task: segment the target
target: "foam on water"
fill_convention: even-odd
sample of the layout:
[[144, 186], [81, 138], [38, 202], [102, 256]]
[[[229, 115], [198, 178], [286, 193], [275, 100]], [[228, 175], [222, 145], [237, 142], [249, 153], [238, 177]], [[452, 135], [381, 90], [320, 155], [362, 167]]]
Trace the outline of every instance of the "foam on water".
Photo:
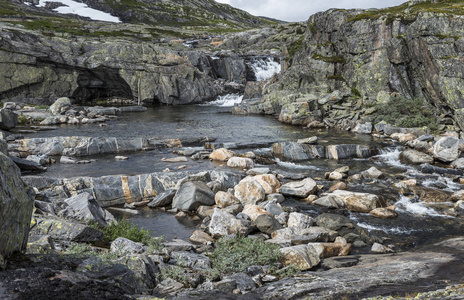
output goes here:
[[61, 6], [52, 10], [62, 14], [73, 14], [89, 18], [93, 20], [104, 21], [116, 23], [121, 23], [120, 19], [111, 15], [111, 14], [88, 7], [85, 3], [82, 3], [71, 0], [58, 0], [54, 1], [48, 0], [40, 0], [37, 7], [45, 7], [47, 2], [58, 2], [63, 4], [66, 6]]
[[461, 190], [462, 186], [462, 185], [459, 184], [452, 181], [452, 179], [445, 177], [441, 176], [437, 179], [429, 179], [422, 181], [422, 185], [426, 187], [436, 188], [435, 187], [436, 184], [442, 184], [446, 185], [446, 188], [442, 188], [442, 190], [453, 192], [460, 190]]
[[222, 96], [218, 96], [217, 100], [206, 103], [200, 105], [209, 106], [210, 106], [231, 107], [242, 102], [244, 96], [243, 95], [235, 94], [229, 94]]
[[418, 215], [422, 215], [438, 217], [447, 217], [444, 215], [442, 215], [433, 209], [424, 205], [423, 203], [419, 202], [412, 202], [411, 199], [405, 196], [401, 195], [399, 200], [395, 205], [399, 211], [407, 212], [410, 213]]
[[399, 157], [402, 151], [400, 148], [389, 148], [380, 150], [381, 154], [374, 156], [374, 158], [380, 160], [381, 162], [391, 166], [396, 167], [407, 169], [412, 169], [412, 167], [405, 165], [401, 162]]
[[275, 74], [280, 73], [281, 69], [281, 65], [280, 63], [273, 60], [273, 59], [269, 57], [265, 59], [256, 59], [251, 62], [250, 65], [252, 68], [256, 77], [257, 81], [264, 81], [270, 78]]
[[365, 229], [369, 231], [384, 231], [382, 232], [398, 235], [408, 235], [414, 232], [416, 232], [419, 230], [412, 229], [408, 229], [400, 227], [395, 227], [389, 228], [385, 226], [376, 226], [362, 222], [358, 222], [357, 225], [360, 227]]
[[278, 166], [290, 169], [301, 170], [317, 170], [320, 169], [314, 166], [302, 165], [301, 165], [290, 162], [283, 162], [278, 159], [276, 159], [276, 162]]

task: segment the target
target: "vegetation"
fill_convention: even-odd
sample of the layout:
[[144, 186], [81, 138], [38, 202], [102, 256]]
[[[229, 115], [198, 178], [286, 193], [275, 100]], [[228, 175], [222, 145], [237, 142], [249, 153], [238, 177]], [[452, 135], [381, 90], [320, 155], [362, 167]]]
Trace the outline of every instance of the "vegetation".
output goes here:
[[287, 46], [288, 56], [286, 59], [287, 61], [291, 61], [297, 52], [299, 52], [303, 47], [303, 43], [304, 37], [303, 35], [299, 37], [299, 38], [288, 45]]
[[222, 238], [217, 241], [215, 250], [211, 253], [210, 257], [213, 268], [217, 270], [222, 274], [228, 274], [240, 272], [244, 272], [248, 266], [257, 265], [269, 265], [272, 271], [276, 271], [280, 266], [279, 261], [281, 257], [280, 246], [270, 243], [266, 243], [262, 240], [238, 236], [233, 238]]
[[427, 127], [432, 131], [436, 131], [439, 129], [439, 125], [433, 112], [434, 110], [424, 99], [420, 98], [411, 99], [404, 97], [395, 97], [384, 103], [378, 103], [376, 106], [376, 111], [374, 114], [375, 118], [375, 122], [379, 122], [383, 120], [390, 124], [400, 127]]
[[341, 63], [343, 64], [347, 62], [343, 56], [333, 56], [329, 57], [318, 54], [313, 54], [312, 57], [313, 59], [323, 61], [329, 63]]

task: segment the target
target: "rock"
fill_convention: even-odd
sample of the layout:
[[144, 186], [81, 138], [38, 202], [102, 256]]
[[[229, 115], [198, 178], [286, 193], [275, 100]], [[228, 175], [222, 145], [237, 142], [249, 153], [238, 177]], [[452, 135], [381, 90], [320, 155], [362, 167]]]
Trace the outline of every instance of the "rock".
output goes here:
[[18, 115], [12, 111], [13, 110], [2, 108], [4, 109], [0, 109], [0, 129], [9, 131], [10, 130], [14, 128], [18, 125]]
[[458, 202], [459, 201], [464, 200], [464, 190], [460, 190], [456, 192], [455, 192], [450, 196], [449, 200], [454, 202]]
[[211, 268], [211, 264], [210, 259], [206, 256], [201, 254], [193, 253], [185, 251], [172, 251], [171, 254], [171, 258], [170, 263], [175, 264], [182, 267], [189, 268], [196, 270], [203, 270]]
[[271, 171], [270, 170], [269, 168], [254, 168], [249, 170], [245, 173], [248, 175], [252, 175], [251, 176], [267, 174]]
[[152, 208], [163, 207], [171, 205], [173, 199], [176, 194], [177, 191], [173, 189], [169, 189], [171, 190], [167, 190], [156, 196], [148, 205], [148, 206]]
[[244, 206], [248, 204], [255, 204], [261, 201], [264, 201], [265, 197], [265, 192], [263, 188], [260, 183], [255, 180], [251, 177], [246, 177], [248, 178], [243, 179], [239, 184], [235, 186], [234, 191], [235, 189], [234, 195]]
[[274, 201], [276, 203], [283, 203], [285, 201], [285, 197], [283, 195], [279, 194], [270, 194], [266, 196], [266, 200], [269, 201]]
[[280, 192], [285, 196], [293, 196], [301, 198], [306, 198], [310, 194], [314, 193], [317, 189], [317, 184], [314, 180], [310, 178], [307, 178], [301, 181], [296, 181], [292, 182], [282, 185]]
[[63, 164], [77, 164], [78, 162], [77, 160], [68, 156], [61, 156], [60, 159], [60, 163]]
[[236, 285], [236, 288], [240, 290], [242, 292], [246, 292], [254, 290], [256, 288], [256, 284], [255, 283], [251, 277], [244, 273], [237, 273], [230, 276], [226, 276], [223, 280], [231, 280], [235, 281]]
[[[264, 209], [268, 212], [273, 216], [277, 216], [283, 213], [284, 212], [282, 207], [279, 203], [272, 201], [264, 205]], [[263, 204], [260, 205], [263, 206]]]
[[65, 97], [61, 97], [63, 98], [58, 98], [49, 108], [50, 112], [54, 115], [58, 115], [65, 111], [65, 109], [71, 106], [71, 102], [69, 98]]
[[12, 160], [2, 153], [0, 153], [0, 221], [0, 254], [4, 259], [8, 259], [13, 252], [20, 252], [25, 251], [29, 232], [31, 216], [34, 206], [34, 200], [33, 191], [28, 189], [21, 178], [21, 174], [19, 168], [14, 164]]
[[279, 181], [274, 174], [267, 174], [263, 175], [257, 175], [252, 178], [257, 181], [263, 188], [265, 192], [266, 195], [273, 194], [277, 192], [277, 191], [281, 186], [280, 182]]
[[433, 157], [429, 155], [419, 151], [410, 149], [407, 149], [400, 154], [400, 160], [403, 162], [411, 164], [420, 164], [427, 163], [432, 164], [434, 161]]
[[235, 156], [235, 153], [232, 151], [225, 148], [221, 148], [212, 152], [209, 156], [210, 159], [212, 160], [223, 161], [227, 161], [231, 158]]
[[460, 170], [464, 170], [464, 158], [459, 158], [457, 159], [451, 163], [451, 165], [452, 167]]
[[50, 157], [45, 155], [29, 155], [26, 159], [34, 162], [42, 166], [45, 166], [50, 164]]
[[145, 252], [145, 247], [142, 243], [138, 243], [123, 237], [118, 237], [118, 238], [114, 240], [111, 244], [110, 251], [116, 253], [120, 256], [141, 254]]
[[347, 217], [340, 215], [324, 213], [324, 214], [319, 215], [314, 221], [318, 224], [317, 225], [330, 230], [338, 231], [343, 228], [345, 227], [346, 228], [351, 229], [355, 228], [355, 225], [353, 221]]
[[455, 169], [439, 167], [428, 164], [421, 164], [418, 168], [418, 170], [424, 173], [428, 173], [430, 174], [435, 173], [443, 175], [444, 174], [457, 175], [462, 176], [464, 175], [464, 171], [459, 169]]
[[340, 190], [336, 190], [331, 194], [326, 197], [320, 198], [312, 203], [315, 204], [326, 206], [328, 205], [323, 205], [324, 201], [330, 201], [331, 204], [335, 203], [333, 208], [339, 208], [346, 207], [348, 210], [358, 212], [369, 212], [372, 210], [381, 206], [381, 200], [377, 195], [365, 193], [357, 193], [348, 191]]
[[52, 239], [51, 236], [47, 235], [33, 235], [29, 237], [27, 245], [26, 253], [29, 254], [36, 254], [40, 255], [47, 254], [51, 254], [56, 253], [55, 250], [54, 244]]
[[335, 184], [329, 188], [329, 192], [332, 192], [338, 190], [347, 190], [348, 188], [348, 186], [343, 182], [339, 182]]
[[188, 159], [186, 157], [180, 156], [182, 157], [168, 158], [162, 158], [161, 161], [171, 163], [175, 163], [188, 162]]
[[377, 208], [369, 212], [372, 215], [379, 218], [383, 219], [394, 218], [398, 216], [398, 214], [393, 210], [386, 208]]
[[334, 171], [334, 172], [329, 173], [328, 179], [336, 181], [341, 180], [342, 180], [344, 176], [343, 173], [338, 172]]
[[50, 235], [53, 239], [66, 241], [81, 242], [90, 242], [101, 241], [103, 238], [103, 233], [100, 231], [89, 226], [70, 220], [58, 219], [54, 217], [44, 217], [34, 216], [34, 217], [31, 223], [31, 235]]
[[288, 123], [294, 125], [307, 125], [313, 121], [317, 121], [318, 117], [317, 110], [312, 110], [308, 102], [294, 102], [283, 105], [279, 117], [279, 121], [284, 123]]
[[320, 263], [320, 259], [318, 254], [315, 249], [311, 246], [307, 245], [300, 245], [296, 246], [288, 247], [281, 249], [282, 257], [282, 262], [284, 266], [293, 265], [302, 270], [306, 270], [310, 269], [315, 266], [316, 266]]
[[359, 259], [355, 256], [345, 256], [343, 257], [332, 257], [324, 259], [321, 263], [321, 267], [324, 269], [328, 269], [343, 268], [351, 267], [356, 265], [359, 263]]
[[437, 203], [446, 202], [450, 201], [450, 196], [451, 198], [452, 193], [447, 191], [434, 189], [421, 186], [411, 186], [410, 185], [409, 190], [423, 201], [425, 202], [432, 203]]
[[345, 239], [343, 242], [325, 243], [309, 243], [308, 245], [313, 247], [315, 250], [315, 252], [319, 254], [319, 258], [324, 259], [322, 258], [327, 258], [337, 256], [345, 256], [349, 254], [351, 250], [351, 244], [347, 244]]
[[253, 169], [255, 166], [253, 160], [249, 159], [250, 158], [236, 157], [231, 157], [227, 162], [227, 166], [231, 168], [239, 168], [246, 169], [244, 168]]
[[325, 158], [325, 151], [324, 146], [303, 144], [294, 142], [282, 142], [273, 144], [272, 151], [273, 155], [283, 160], [296, 161], [301, 161], [308, 160], [316, 158]]
[[75, 219], [83, 222], [94, 221], [100, 225], [104, 227], [115, 221], [115, 218], [107, 211], [102, 208], [94, 199], [89, 193], [85, 192], [64, 200], [67, 206], [64, 210], [60, 211], [59, 215], [62, 216]]
[[194, 249], [194, 245], [186, 241], [179, 239], [174, 239], [170, 242], [168, 242], [164, 243], [164, 246], [167, 250], [172, 251], [192, 251], [190, 250]]
[[244, 209], [243, 209], [242, 213], [247, 215], [252, 221], [254, 221], [261, 215], [270, 215], [270, 213], [265, 210], [265, 209], [258, 205], [245, 205]]
[[393, 139], [397, 140], [402, 143], [413, 141], [416, 139], [416, 135], [415, 135], [411, 133], [394, 133], [389, 136]]
[[442, 137], [434, 144], [433, 149], [433, 156], [438, 160], [448, 163], [452, 162], [459, 158], [461, 153], [460, 148], [460, 140], [456, 138], [452, 137]]
[[463, 200], [459, 200], [461, 201], [456, 202], [454, 208], [454, 210], [457, 216], [462, 217], [464, 216], [464, 202]]
[[215, 201], [216, 205], [220, 208], [225, 208], [232, 205], [240, 204], [240, 201], [233, 195], [232, 194], [221, 191], [220, 191], [216, 193], [215, 197]]
[[10, 157], [13, 162], [22, 170], [33, 171], [44, 171], [47, 169], [35, 161], [33, 161], [16, 157]]
[[381, 171], [374, 167], [369, 168], [369, 169], [362, 172], [361, 173], [362, 177], [366, 179], [377, 179], [383, 177], [384, 174]]
[[296, 229], [303, 229], [310, 228], [313, 224], [313, 219], [309, 216], [301, 213], [295, 212], [289, 213], [288, 224], [287, 226]]
[[211, 217], [211, 221], [209, 225], [209, 231], [212, 236], [216, 238], [223, 236], [234, 234], [240, 234], [246, 236], [249, 231], [251, 226], [251, 222], [246, 220], [236, 218], [231, 214], [225, 211], [218, 208], [215, 208], [213, 213]]
[[373, 127], [372, 123], [370, 122], [365, 123], [357, 122], [355, 127], [352, 130], [352, 132], [364, 134], [370, 134], [372, 133]]
[[298, 138], [297, 143], [302, 144], [316, 144], [318, 140], [318, 137], [316, 136], [312, 136], [314, 137], [311, 137], [303, 139], [299, 139]]
[[170, 278], [168, 278], [164, 280], [157, 285], [156, 289], [160, 294], [167, 295], [173, 294], [178, 291], [184, 288], [184, 284], [178, 282]]
[[204, 232], [199, 230], [195, 230], [192, 234], [189, 239], [192, 243], [206, 245], [214, 242], [214, 240], [211, 236]]
[[326, 146], [326, 158], [331, 159], [337, 160], [349, 158], [367, 158], [378, 154], [378, 149], [362, 145], [348, 144], [342, 144], [338, 145], [332, 145]]
[[334, 170], [334, 172], [338, 172], [344, 174], [348, 174], [348, 173], [350, 169], [350, 167], [348, 166], [344, 166], [339, 168], [338, 168]]
[[269, 215], [264, 214], [260, 214], [254, 221], [254, 222], [259, 231], [264, 232], [262, 233], [270, 234], [275, 231], [281, 229], [282, 227], [276, 220], [275, 218]]
[[389, 252], [394, 252], [391, 249], [383, 245], [378, 243], [374, 243], [371, 248], [371, 252], [374, 253], [379, 254], [383, 254]]
[[177, 208], [183, 210], [191, 211], [196, 210], [199, 206], [204, 205], [215, 205], [214, 194], [208, 187], [204, 182], [196, 181], [191, 181], [183, 184], [179, 190], [175, 193], [172, 204], [173, 208]]

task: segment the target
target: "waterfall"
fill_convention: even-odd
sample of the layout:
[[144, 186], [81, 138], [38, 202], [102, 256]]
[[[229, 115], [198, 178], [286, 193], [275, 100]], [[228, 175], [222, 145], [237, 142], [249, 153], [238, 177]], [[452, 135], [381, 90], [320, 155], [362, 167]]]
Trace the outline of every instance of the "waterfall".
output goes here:
[[231, 107], [242, 102], [244, 96], [243, 95], [235, 94], [229, 94], [222, 96], [218, 96], [218, 98], [214, 101], [203, 104], [201, 105], [210, 106], [230, 107]]
[[280, 73], [281, 69], [281, 67], [280, 63], [276, 61], [272, 58], [271, 57], [267, 57], [265, 58], [257, 58], [253, 59], [250, 63], [250, 65], [254, 72], [257, 81], [264, 81], [270, 78], [275, 74]]

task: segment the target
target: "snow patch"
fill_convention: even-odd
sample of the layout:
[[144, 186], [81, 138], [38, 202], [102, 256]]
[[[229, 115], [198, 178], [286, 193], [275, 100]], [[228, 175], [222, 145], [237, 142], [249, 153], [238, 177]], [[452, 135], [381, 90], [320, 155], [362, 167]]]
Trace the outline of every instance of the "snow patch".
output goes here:
[[73, 14], [78, 15], [83, 17], [87, 17], [93, 20], [110, 22], [117, 23], [121, 23], [120, 19], [111, 15], [111, 14], [88, 7], [85, 3], [82, 3], [71, 0], [40, 0], [37, 7], [45, 7], [47, 2], [56, 2], [64, 4], [66, 6], [61, 6], [52, 10], [62, 14]]

